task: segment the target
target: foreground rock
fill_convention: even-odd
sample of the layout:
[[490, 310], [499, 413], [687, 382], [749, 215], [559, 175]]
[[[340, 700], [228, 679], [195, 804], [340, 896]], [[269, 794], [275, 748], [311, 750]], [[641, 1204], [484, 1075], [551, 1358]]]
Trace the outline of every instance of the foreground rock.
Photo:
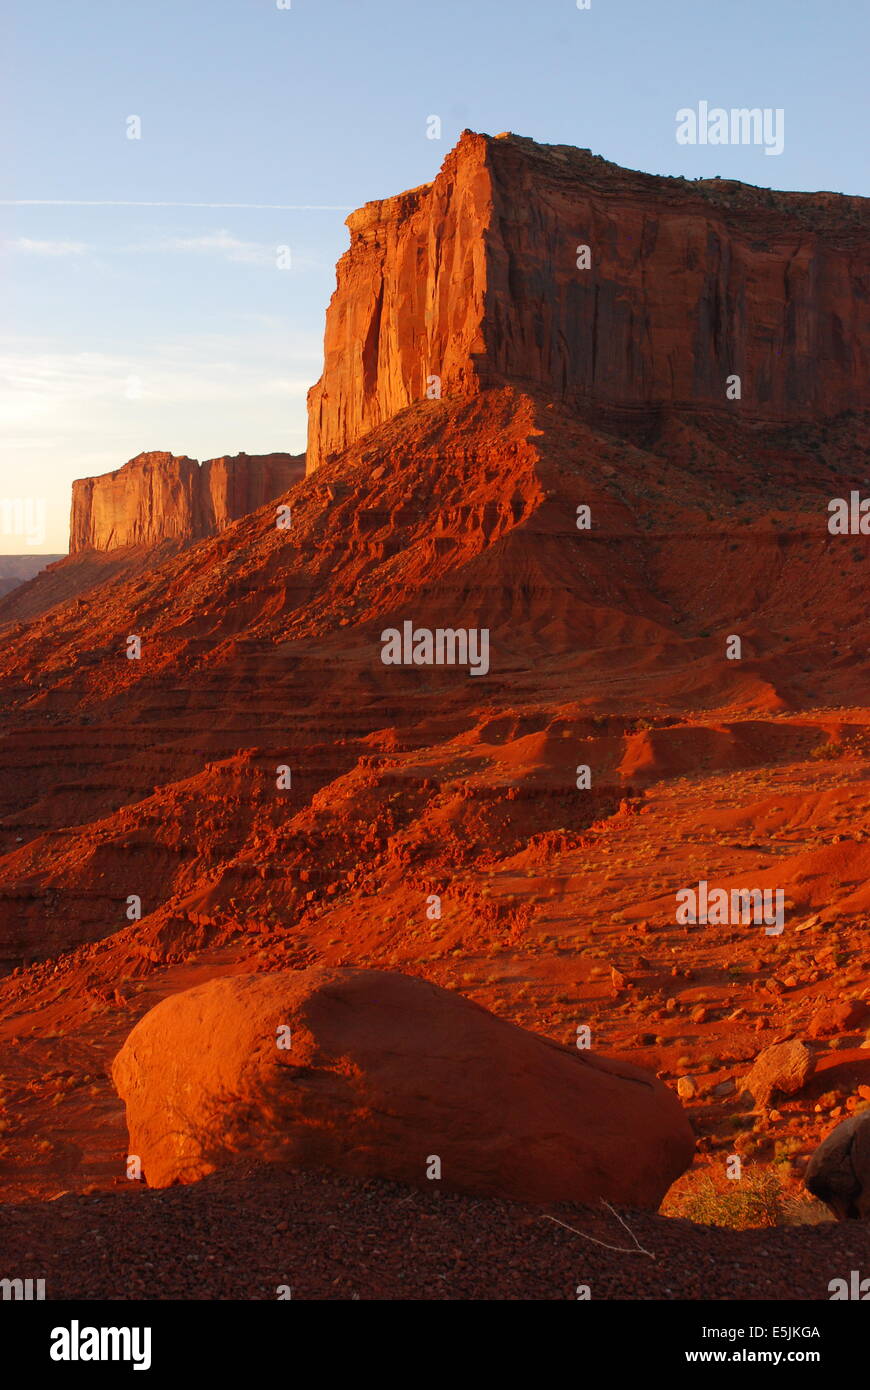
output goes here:
[[870, 1219], [870, 1110], [841, 1122], [827, 1137], [812, 1156], [805, 1175], [805, 1185], [812, 1194], [826, 1203], [838, 1220], [857, 1219]]
[[760, 1053], [745, 1081], [745, 1088], [752, 1095], [755, 1105], [760, 1108], [767, 1106], [775, 1094], [791, 1095], [800, 1091], [812, 1075], [815, 1063], [814, 1058], [806, 1046], [798, 1041], [790, 1041], [769, 1047]]
[[316, 967], [307, 971], [228, 977], [168, 998], [141, 1019], [115, 1060], [111, 1075], [127, 1107], [131, 1154], [138, 1154], [150, 1186], [196, 1181], [242, 1152], [304, 1168], [324, 1167], [359, 1177], [379, 1176], [426, 1184], [438, 1157], [445, 1187], [530, 1201], [565, 1200], [591, 1204], [602, 1198], [627, 1206], [656, 1208], [670, 1185], [692, 1161], [695, 1139], [677, 1098], [657, 1080], [632, 1066], [566, 1049], [495, 1017], [461, 996], [421, 980], [391, 972]]
[[857, 1029], [864, 1023], [870, 1010], [863, 999], [852, 999], [826, 1005], [815, 1013], [810, 1022], [808, 1031], [810, 1036], [814, 1038], [832, 1035], [840, 1035]]

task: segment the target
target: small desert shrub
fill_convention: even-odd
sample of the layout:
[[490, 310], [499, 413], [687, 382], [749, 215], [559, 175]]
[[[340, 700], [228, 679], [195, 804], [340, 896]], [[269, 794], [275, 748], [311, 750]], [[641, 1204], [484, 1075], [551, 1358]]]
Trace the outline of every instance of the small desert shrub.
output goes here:
[[810, 751], [810, 758], [814, 760], [823, 760], [836, 759], [840, 758], [843, 752], [842, 744], [832, 741], [822, 741]]
[[738, 1113], [724, 1117], [722, 1123], [722, 1128], [723, 1132], [732, 1133], [742, 1131], [750, 1131], [754, 1129], [756, 1121], [752, 1114]]
[[745, 1169], [740, 1179], [730, 1181], [723, 1173], [714, 1175], [708, 1170], [690, 1174], [684, 1190], [666, 1198], [661, 1214], [686, 1219], [699, 1224], [741, 1229], [817, 1223], [831, 1218], [822, 1204], [808, 1197], [795, 1197], [789, 1192], [781, 1176], [773, 1168]]
[[816, 1225], [834, 1221], [834, 1216], [822, 1202], [806, 1196], [786, 1199], [785, 1208], [787, 1218], [786, 1225]]
[[801, 1140], [796, 1137], [789, 1136], [774, 1142], [774, 1161], [778, 1164], [790, 1164], [792, 1159], [801, 1152], [804, 1146]]

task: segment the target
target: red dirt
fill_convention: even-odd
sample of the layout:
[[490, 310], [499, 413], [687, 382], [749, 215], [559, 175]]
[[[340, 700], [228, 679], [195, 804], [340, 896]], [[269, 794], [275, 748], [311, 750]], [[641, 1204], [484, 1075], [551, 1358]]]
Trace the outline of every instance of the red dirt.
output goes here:
[[828, 1282], [870, 1265], [870, 1229], [864, 1222], [746, 1231], [721, 1230], [637, 1212], [599, 1211], [575, 1207], [542, 1208], [403, 1187], [394, 1183], [241, 1167], [239, 1172], [214, 1175], [193, 1186], [152, 1192], [134, 1183], [121, 1194], [65, 1195], [52, 1202], [0, 1207], [0, 1232], [6, 1269], [45, 1278], [47, 1299], [277, 1299], [279, 1286], [290, 1286], [292, 1299], [575, 1300], [585, 1284], [592, 1299], [737, 1300], [746, 1299], [829, 1300]]

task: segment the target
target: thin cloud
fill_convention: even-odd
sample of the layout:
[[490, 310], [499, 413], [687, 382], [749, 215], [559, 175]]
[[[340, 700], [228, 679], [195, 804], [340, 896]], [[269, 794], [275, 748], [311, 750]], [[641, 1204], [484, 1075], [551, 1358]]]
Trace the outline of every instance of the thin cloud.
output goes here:
[[4, 244], [7, 251], [51, 257], [79, 256], [84, 254], [90, 249], [85, 243], [71, 241], [49, 240], [38, 240], [22, 237]]
[[271, 249], [256, 243], [242, 241], [224, 229], [210, 233], [188, 237], [167, 237], [155, 243], [149, 249], [186, 254], [195, 254], [218, 255], [231, 261], [258, 262], [271, 258], [273, 254]]
[[102, 402], [107, 405], [134, 400], [150, 406], [242, 402], [271, 398], [304, 400], [313, 377], [278, 377], [274, 370], [274, 359], [269, 355], [255, 363], [222, 356], [182, 362], [168, 354], [116, 357], [106, 354], [12, 353], [0, 356], [0, 427], [17, 428], [57, 418], [59, 413]]
[[254, 264], [273, 264], [275, 257], [275, 247], [239, 239], [224, 228], [200, 235], [166, 237], [128, 247], [127, 252], [140, 253], [160, 253], [217, 256], [232, 262]]

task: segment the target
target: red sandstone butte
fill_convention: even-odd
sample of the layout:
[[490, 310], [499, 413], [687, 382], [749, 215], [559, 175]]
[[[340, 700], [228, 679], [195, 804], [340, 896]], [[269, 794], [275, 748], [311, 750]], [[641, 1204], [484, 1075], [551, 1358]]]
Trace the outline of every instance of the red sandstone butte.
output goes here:
[[[465, 131], [433, 183], [366, 205], [347, 219], [352, 244], [337, 265], [337, 287], [327, 312], [323, 375], [309, 393], [308, 473], [400, 410], [426, 397], [429, 378], [437, 375], [443, 395], [474, 393], [487, 384], [542, 386], [556, 399], [573, 406], [713, 408], [762, 420], [815, 420], [865, 406], [870, 328], [870, 264], [865, 227], [866, 199], [826, 193], [782, 193], [717, 179], [692, 182], [629, 171], [571, 146], [545, 146], [511, 134], [493, 137]], [[741, 400], [726, 399], [726, 377], [741, 376]], [[576, 266], [581, 245], [590, 248], [590, 268]]]
[[636, 1207], [657, 1207], [668, 1188], [693, 1160], [694, 1136], [677, 1097], [656, 1078], [631, 1065], [571, 1050], [502, 1020], [455, 992], [398, 972], [316, 966], [305, 970], [219, 978], [164, 1000], [139, 1021], [113, 1063], [112, 1078], [126, 1104], [130, 1153], [139, 1155], [149, 1186], [195, 1181], [244, 1153], [302, 1168], [327, 1168], [357, 1177], [386, 1177], [425, 1185], [433, 1155], [441, 1160], [440, 1182], [452, 1189], [531, 1201], [566, 1200], [590, 1204], [602, 1198]]
[[262, 456], [225, 456], [200, 463], [185, 456], [177, 457], [165, 452], [146, 452], [137, 456], [115, 471], [101, 476], [77, 480], [73, 483], [70, 531], [70, 554], [91, 548], [106, 551], [129, 545], [155, 545], [167, 540], [191, 541], [213, 535], [240, 517], [255, 510], [284, 493], [303, 475], [304, 457], [279, 452]]

